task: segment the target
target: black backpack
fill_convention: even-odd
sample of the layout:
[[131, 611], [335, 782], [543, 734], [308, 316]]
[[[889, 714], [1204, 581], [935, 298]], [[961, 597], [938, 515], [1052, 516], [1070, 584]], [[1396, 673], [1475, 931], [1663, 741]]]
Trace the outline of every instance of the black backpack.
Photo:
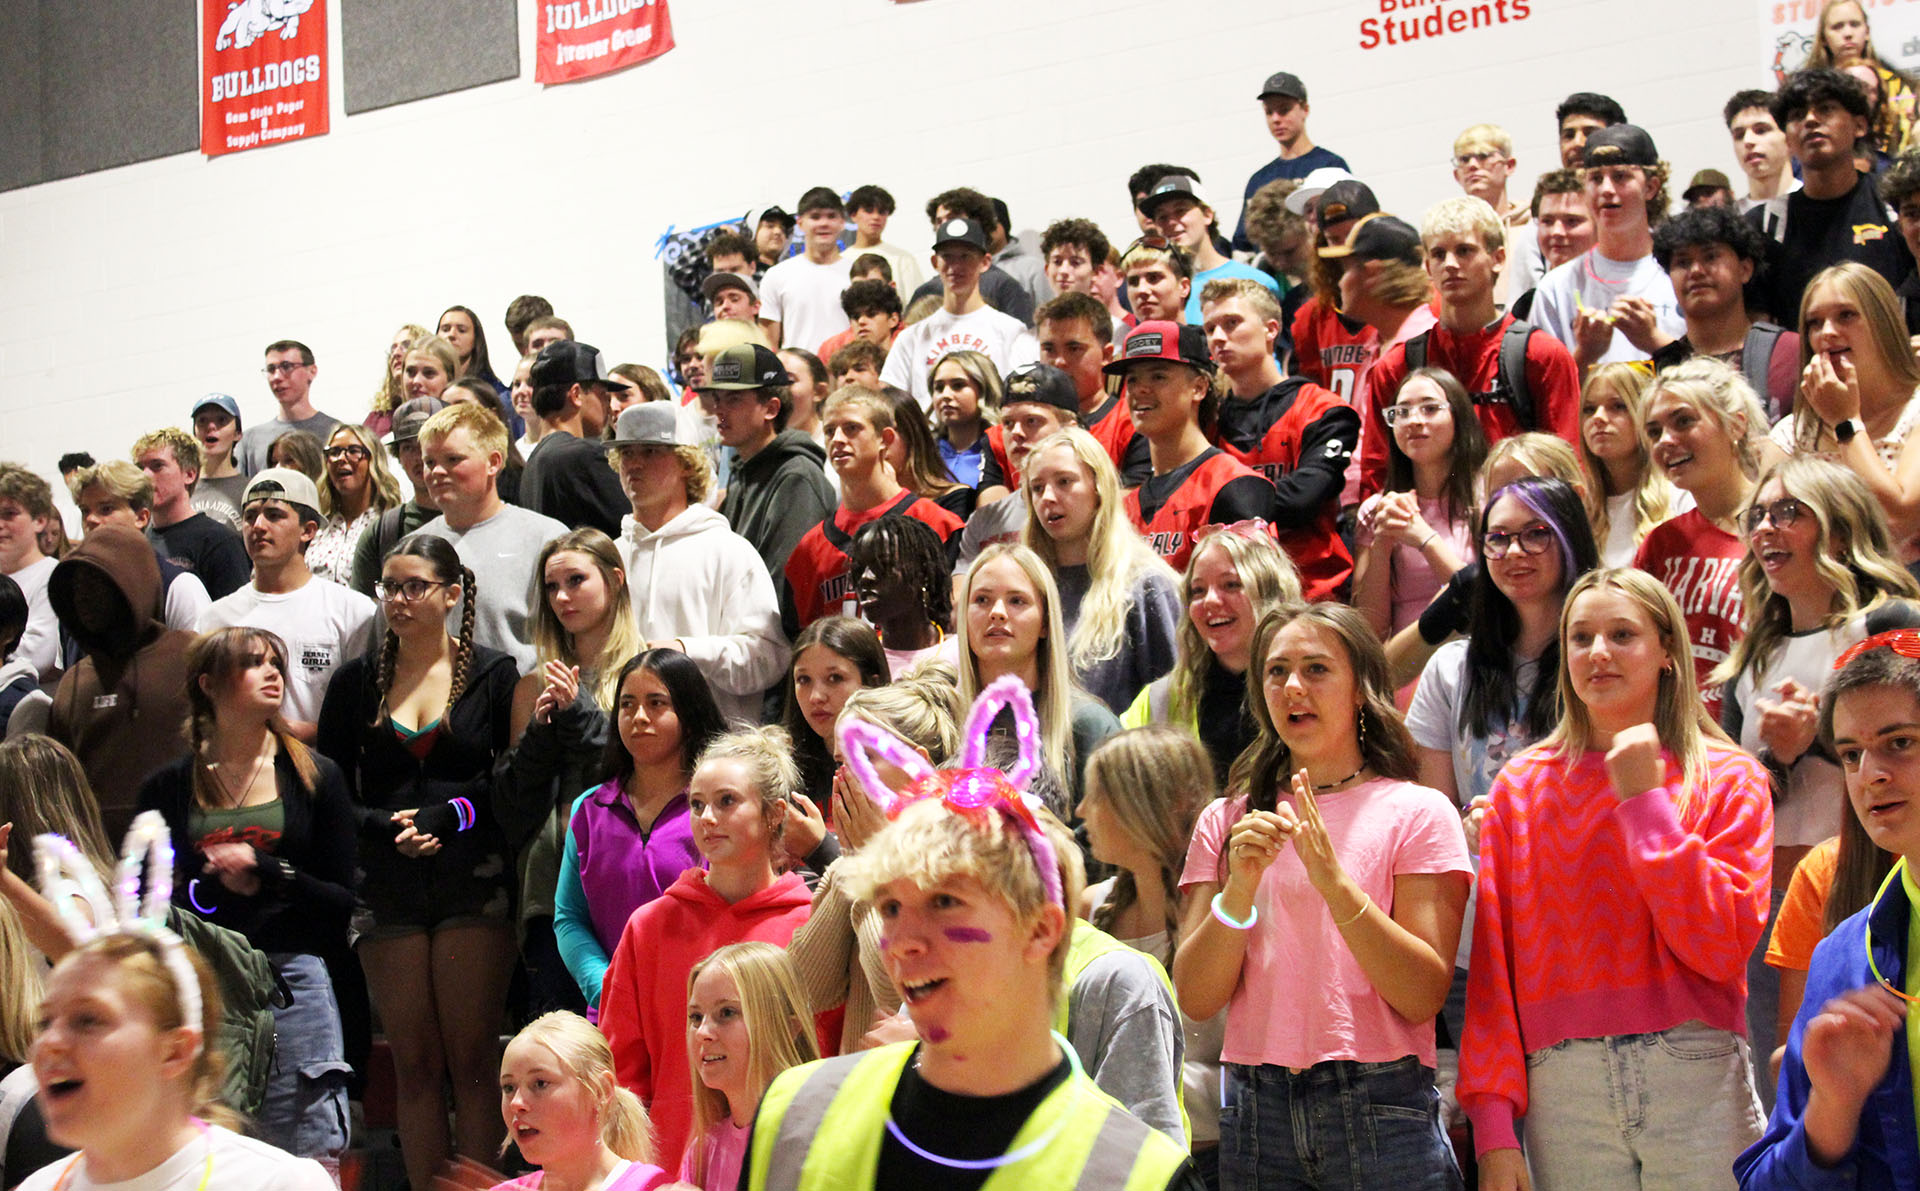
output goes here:
[[[1490, 392], [1473, 394], [1474, 405], [1504, 403], [1511, 407], [1522, 430], [1538, 430], [1533, 399], [1527, 382], [1525, 365], [1528, 339], [1537, 330], [1530, 323], [1516, 318], [1505, 330], [1500, 344], [1494, 388]], [[1404, 346], [1407, 369], [1409, 373], [1427, 365], [1430, 330], [1408, 340]]]

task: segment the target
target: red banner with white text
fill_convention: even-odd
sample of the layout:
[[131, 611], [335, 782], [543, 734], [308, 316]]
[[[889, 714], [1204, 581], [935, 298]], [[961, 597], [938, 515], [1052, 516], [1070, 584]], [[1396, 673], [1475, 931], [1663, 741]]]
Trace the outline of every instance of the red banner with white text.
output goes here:
[[210, 157], [327, 133], [329, 113], [326, 0], [202, 0], [202, 152]]
[[564, 83], [598, 76], [652, 59], [674, 47], [667, 0], [537, 0], [536, 82], [547, 84]]

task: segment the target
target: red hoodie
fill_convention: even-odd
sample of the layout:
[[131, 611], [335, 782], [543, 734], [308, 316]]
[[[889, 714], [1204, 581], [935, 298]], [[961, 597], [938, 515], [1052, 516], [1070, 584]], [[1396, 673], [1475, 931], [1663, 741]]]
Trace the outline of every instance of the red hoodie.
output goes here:
[[658, 898], [638, 908], [627, 922], [604, 977], [598, 1023], [612, 1049], [618, 1083], [634, 1092], [648, 1108], [655, 1145], [654, 1164], [668, 1170], [678, 1170], [692, 1127], [692, 1094], [686, 1045], [688, 976], [694, 964], [726, 944], [758, 940], [784, 947], [810, 914], [811, 895], [798, 875], [787, 872], [767, 888], [736, 903], [728, 903], [708, 887], [704, 870], [688, 869]]

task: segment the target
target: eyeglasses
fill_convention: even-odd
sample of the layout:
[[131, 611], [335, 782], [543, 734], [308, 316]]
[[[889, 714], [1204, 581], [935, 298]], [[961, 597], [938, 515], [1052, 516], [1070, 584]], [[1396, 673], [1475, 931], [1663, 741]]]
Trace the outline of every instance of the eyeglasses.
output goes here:
[[336, 461], [342, 459], [350, 459], [358, 461], [363, 461], [370, 458], [370, 452], [364, 447], [357, 445], [345, 445], [326, 448], [324, 452], [326, 459], [330, 461]]
[[447, 586], [447, 584], [419, 579], [409, 579], [396, 583], [376, 582], [374, 586], [376, 597], [383, 601], [412, 603], [423, 599], [430, 591]]
[[1458, 168], [1464, 168], [1468, 166], [1481, 166], [1505, 159], [1504, 154], [1492, 150], [1486, 151], [1457, 154], [1451, 158], [1452, 164]]
[[1770, 521], [1775, 530], [1790, 528], [1808, 511], [1803, 503], [1794, 498], [1789, 497], [1766, 504], [1755, 504], [1748, 509], [1745, 516], [1745, 528], [1749, 535], [1757, 533], [1764, 524]]
[[1390, 406], [1383, 411], [1383, 415], [1388, 425], [1393, 426], [1414, 417], [1424, 421], [1430, 422], [1439, 420], [1447, 414], [1448, 410], [1444, 404], [1429, 401], [1416, 404]]
[[262, 375], [268, 376], [281, 375], [290, 375], [297, 370], [309, 366], [295, 361], [265, 365], [261, 370]]
[[1555, 544], [1556, 539], [1554, 531], [1545, 524], [1532, 524], [1515, 533], [1507, 531], [1490, 531], [1482, 536], [1482, 546], [1485, 558], [1489, 560], [1503, 559], [1517, 544], [1523, 555], [1534, 556], [1542, 554]]

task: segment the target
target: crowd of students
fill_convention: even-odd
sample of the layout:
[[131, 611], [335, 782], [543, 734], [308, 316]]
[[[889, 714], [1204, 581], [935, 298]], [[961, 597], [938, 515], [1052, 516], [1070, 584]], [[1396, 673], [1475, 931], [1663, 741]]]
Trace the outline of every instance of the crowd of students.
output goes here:
[[[1452, 147], [1460, 195], [1404, 219], [1308, 134], [1305, 83], [1277, 72], [1257, 96], [1281, 154], [1251, 177], [1232, 231], [1194, 170], [1155, 163], [1127, 179], [1140, 231], [1124, 249], [1084, 218], [1016, 234], [1004, 203], [964, 187], [931, 198], [928, 266], [886, 241], [888, 191], [820, 188], [708, 235], [670, 368], [612, 363], [535, 296], [511, 304], [512, 378], [495, 374], [484, 319], [464, 305], [396, 333], [355, 421], [319, 411], [313, 351], [289, 338], [263, 352], [276, 417], [245, 428], [234, 397], [208, 393], [118, 458], [63, 458], [77, 542], [34, 466], [0, 468], [0, 942], [4, 1186], [327, 1186], [353, 1141], [351, 1105], [382, 1055], [408, 1184], [594, 1191], [872, 1186], [1205, 1187], [1920, 1187], [1920, 892], [1906, 864], [1920, 858], [1920, 362], [1920, 160], [1904, 78], [1874, 55], [1858, 0], [1828, 2], [1814, 62], [1773, 92], [1741, 91], [1723, 113], [1750, 191], [1698, 176], [1675, 208], [1654, 138], [1604, 95], [1575, 93], [1556, 112], [1562, 162], [1514, 202], [1512, 138], [1480, 124]], [[148, 884], [137, 911], [80, 893]]]

